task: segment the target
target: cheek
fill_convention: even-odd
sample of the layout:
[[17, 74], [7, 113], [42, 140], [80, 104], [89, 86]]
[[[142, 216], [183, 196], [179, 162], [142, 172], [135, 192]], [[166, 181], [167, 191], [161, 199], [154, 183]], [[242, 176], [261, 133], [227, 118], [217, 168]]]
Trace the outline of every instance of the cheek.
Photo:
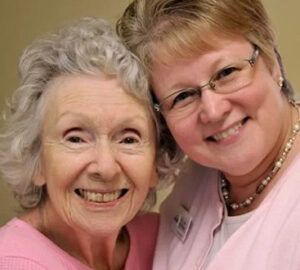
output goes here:
[[68, 169], [61, 171], [49, 172], [47, 176], [47, 180], [46, 184], [47, 190], [50, 200], [51, 200], [55, 203], [59, 201], [65, 200], [66, 196], [70, 193], [72, 184], [73, 183], [72, 178], [73, 180], [72, 175], [68, 174]]
[[248, 88], [243, 91], [243, 99], [246, 104], [248, 104], [258, 110], [264, 104], [280, 102], [282, 101], [282, 95], [280, 87], [278, 85], [278, 79], [275, 75], [270, 73], [270, 72], [264, 64], [258, 67], [256, 78], [253, 81], [252, 85]]
[[81, 159], [81, 155], [67, 154], [63, 154], [55, 152], [54, 153], [49, 151], [50, 152], [45, 152], [44, 159], [43, 157], [42, 175], [47, 186], [49, 191], [56, 190], [64, 190], [71, 186], [74, 182], [76, 178], [79, 174], [82, 168], [83, 163]]
[[196, 140], [199, 144], [199, 139], [200, 141], [202, 137], [201, 132], [201, 125], [197, 122], [198, 114], [194, 114], [189, 117], [185, 119], [173, 121], [174, 120], [170, 120], [167, 122], [171, 133], [174, 137], [176, 141], [183, 150]]
[[242, 97], [244, 106], [253, 117], [256, 118], [264, 117], [268, 121], [270, 121], [270, 115], [273, 115], [272, 119], [276, 118], [276, 114], [280, 113], [284, 106], [284, 102], [285, 98], [283, 98], [282, 94], [279, 88], [270, 81], [266, 82], [268, 83], [258, 85], [258, 84], [254, 87], [245, 92], [243, 98]]
[[140, 156], [131, 157], [125, 156], [122, 157], [122, 167], [124, 172], [130, 180], [135, 187], [139, 190], [143, 192], [148, 192], [149, 188], [155, 185], [157, 181], [155, 161], [154, 152], [147, 152]]

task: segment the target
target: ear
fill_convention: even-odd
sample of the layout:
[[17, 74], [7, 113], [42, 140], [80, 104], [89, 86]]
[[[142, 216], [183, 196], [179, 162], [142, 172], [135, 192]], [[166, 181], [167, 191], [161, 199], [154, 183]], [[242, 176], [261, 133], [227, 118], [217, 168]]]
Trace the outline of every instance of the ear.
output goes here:
[[271, 69], [271, 72], [272, 76], [278, 85], [279, 83], [280, 85], [280, 81], [282, 77], [283, 79], [282, 72], [280, 66], [280, 65], [277, 58], [275, 58], [275, 60], [274, 64]]
[[272, 71], [270, 72], [272, 72], [272, 76], [277, 79], [281, 76], [281, 72], [280, 67], [277, 61], [273, 64], [275, 65], [272, 67]]
[[33, 177], [33, 182], [36, 186], [40, 186], [40, 187], [46, 184], [46, 182], [43, 172], [41, 162], [39, 161], [35, 167]]

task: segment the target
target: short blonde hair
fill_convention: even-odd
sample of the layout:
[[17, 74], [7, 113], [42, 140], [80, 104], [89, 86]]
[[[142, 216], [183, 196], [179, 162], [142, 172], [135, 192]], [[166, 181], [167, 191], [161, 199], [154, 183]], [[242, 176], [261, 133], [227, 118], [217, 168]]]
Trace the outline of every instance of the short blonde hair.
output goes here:
[[[178, 58], [189, 58], [204, 53], [215, 48], [215, 40], [220, 37], [226, 39], [237, 37], [243, 37], [251, 43], [259, 48], [261, 54], [270, 71], [277, 61], [281, 69], [281, 72], [284, 79], [282, 90], [283, 94], [289, 99], [293, 99], [293, 90], [289, 82], [286, 77], [280, 54], [276, 47], [275, 36], [269, 18], [263, 5], [260, 0], [134, 0], [127, 8], [122, 16], [118, 21], [116, 26], [117, 32], [129, 49], [139, 57], [148, 71], [148, 76], [151, 81], [151, 69], [153, 64], [170, 64]], [[160, 119], [161, 141], [166, 147], [171, 163], [180, 159], [177, 157], [182, 157], [182, 152], [170, 132], [164, 118], [159, 114]], [[157, 101], [153, 90], [152, 91], [152, 101]]]
[[[218, 37], [230, 38], [236, 36], [242, 36], [250, 42], [258, 47], [268, 67], [271, 69], [276, 61], [278, 61], [284, 74], [283, 68], [280, 57], [276, 48], [275, 37], [269, 18], [263, 5], [260, 0], [150, 0], [135, 0], [128, 7], [121, 18], [117, 21], [117, 31], [129, 49], [141, 59], [151, 74], [151, 66], [154, 62], [167, 64], [171, 61], [177, 58], [187, 58], [192, 57], [198, 54], [202, 54], [214, 48], [215, 40]], [[282, 89], [286, 96], [292, 96], [292, 88], [286, 83]]]

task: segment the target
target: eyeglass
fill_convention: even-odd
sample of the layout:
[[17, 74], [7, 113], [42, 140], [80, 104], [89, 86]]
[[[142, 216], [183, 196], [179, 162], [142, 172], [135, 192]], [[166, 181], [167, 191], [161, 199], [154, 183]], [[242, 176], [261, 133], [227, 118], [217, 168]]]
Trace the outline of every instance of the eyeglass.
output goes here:
[[203, 89], [207, 87], [217, 93], [222, 94], [226, 94], [235, 92], [245, 87], [251, 83], [253, 78], [254, 72], [253, 67], [258, 57], [259, 53], [259, 48], [254, 45], [254, 50], [250, 58], [241, 60], [227, 66], [217, 71], [211, 78], [208, 83], [198, 87], [181, 89], [174, 92], [166, 97], [158, 104], [154, 104], [154, 108], [156, 111], [164, 113], [168, 115], [172, 114], [176, 115], [190, 112], [197, 104], [201, 103], [201, 98]]

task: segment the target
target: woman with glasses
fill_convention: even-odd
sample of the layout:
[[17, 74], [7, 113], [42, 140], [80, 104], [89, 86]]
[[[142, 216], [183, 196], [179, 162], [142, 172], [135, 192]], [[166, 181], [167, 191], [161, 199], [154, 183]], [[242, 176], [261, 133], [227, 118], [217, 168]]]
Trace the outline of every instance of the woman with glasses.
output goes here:
[[186, 155], [184, 168], [179, 174], [174, 190], [161, 207], [161, 220], [154, 269], [188, 270], [197, 269], [300, 269], [300, 158], [298, 154], [300, 149], [300, 119], [298, 106], [294, 100], [292, 88], [286, 78], [270, 22], [262, 3], [258, 0], [151, 0], [135, 0], [127, 9], [117, 25], [118, 32], [126, 44], [144, 63], [148, 68], [155, 108], [161, 117], [161, 133], [162, 143], [168, 146], [170, 161], [176, 163], [182, 151]]

